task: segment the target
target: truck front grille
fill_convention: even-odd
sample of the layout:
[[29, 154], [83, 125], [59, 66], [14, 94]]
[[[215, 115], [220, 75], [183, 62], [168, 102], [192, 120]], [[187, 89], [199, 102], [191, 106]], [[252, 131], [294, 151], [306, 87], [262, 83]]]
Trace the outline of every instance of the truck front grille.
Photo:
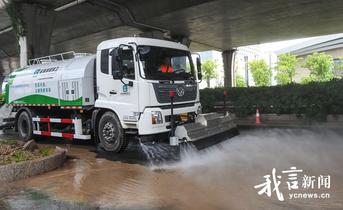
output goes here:
[[153, 85], [157, 100], [160, 103], [170, 103], [169, 91], [172, 90], [175, 92], [174, 102], [183, 102], [196, 100], [197, 94], [197, 85], [195, 84], [168, 84], [154, 83]]

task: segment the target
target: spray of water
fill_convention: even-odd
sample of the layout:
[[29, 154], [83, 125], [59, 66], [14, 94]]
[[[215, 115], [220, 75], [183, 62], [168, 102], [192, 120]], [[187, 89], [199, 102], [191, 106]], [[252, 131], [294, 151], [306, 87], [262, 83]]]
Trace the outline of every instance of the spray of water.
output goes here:
[[[310, 130], [302, 129], [258, 129], [258, 130], [241, 131], [241, 135], [217, 145], [201, 151], [197, 151], [191, 145], [187, 145], [181, 148], [181, 160], [172, 164], [164, 164], [156, 166], [152, 169], [177, 170], [181, 170], [192, 175], [196, 175], [198, 169], [202, 171], [215, 171], [217, 175], [222, 174], [223, 176], [229, 172], [233, 172], [238, 175], [250, 175], [256, 177], [256, 174], [262, 175], [268, 172], [274, 167], [280, 170], [295, 166], [314, 173], [330, 173], [343, 175], [343, 156], [341, 151], [343, 151], [343, 140], [339, 132], [326, 129], [314, 129]], [[201, 173], [204, 178], [204, 173]]]
[[177, 159], [177, 155], [175, 152], [175, 148], [171, 148], [170, 146], [166, 144], [154, 143], [143, 143], [139, 138], [139, 143], [141, 147], [149, 162], [150, 167], [155, 167], [159, 165], [163, 164], [172, 160], [176, 160]]
[[[180, 161], [173, 164], [167, 164], [161, 167], [165, 170], [171, 170], [181, 174], [186, 179], [192, 180], [192, 182], [202, 186], [207, 189], [213, 189], [210, 194], [213, 195], [213, 199], [220, 197], [219, 202], [223, 202], [223, 206], [229, 206], [235, 209], [291, 209], [287, 206], [281, 207], [277, 205], [271, 206], [271, 203], [266, 200], [260, 198], [253, 186], [263, 183], [265, 175], [271, 174], [272, 169], [276, 168], [277, 174], [282, 175], [282, 171], [294, 166], [304, 171], [302, 175], [306, 174], [311, 176], [330, 175], [332, 187], [331, 190], [332, 200], [327, 200], [326, 203], [334, 203], [341, 208], [342, 203], [341, 199], [343, 184], [341, 181], [343, 178], [343, 143], [342, 132], [319, 128], [310, 130], [304, 129], [263, 129], [242, 131], [241, 135], [227, 141], [219, 145], [199, 152], [195, 152], [191, 149], [186, 150]], [[309, 209], [315, 209], [320, 201], [318, 202], [311, 200]], [[303, 209], [298, 207], [303, 205], [303, 199], [299, 203], [291, 202], [299, 206], [296, 207], [292, 206], [292, 209]], [[251, 206], [248, 208], [241, 208], [244, 207]]]
[[205, 160], [210, 157], [206, 155], [209, 151], [213, 151], [218, 152], [219, 146], [214, 146], [203, 151], [198, 151], [194, 145], [190, 143], [186, 143], [188, 144], [184, 144], [180, 145], [179, 160], [177, 161], [169, 162], [171, 161], [166, 161], [162, 162], [159, 164], [155, 164], [151, 166], [151, 169], [155, 171], [171, 170], [184, 169], [190, 168], [193, 167], [199, 167], [203, 165], [207, 164], [208, 160]]
[[139, 142], [139, 143], [142, 149], [142, 150], [146, 156], [150, 164], [152, 164], [154, 159], [155, 159], [155, 154], [151, 151], [151, 147], [148, 146], [142, 143], [140, 139]]

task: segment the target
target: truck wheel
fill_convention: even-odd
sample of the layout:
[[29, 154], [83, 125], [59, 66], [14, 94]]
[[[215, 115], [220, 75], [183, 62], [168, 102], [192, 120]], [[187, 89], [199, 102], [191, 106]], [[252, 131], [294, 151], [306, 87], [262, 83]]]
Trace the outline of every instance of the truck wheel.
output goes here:
[[106, 151], [119, 153], [125, 150], [128, 144], [128, 139], [124, 137], [124, 132], [121, 126], [120, 122], [118, 118], [114, 113], [110, 112], [106, 112], [101, 118], [99, 122], [98, 131], [100, 143], [100, 146]]
[[33, 129], [32, 120], [28, 112], [24, 111], [22, 112], [21, 112], [18, 118], [17, 122], [17, 126], [19, 137], [24, 141], [28, 141], [32, 139], [33, 135]]

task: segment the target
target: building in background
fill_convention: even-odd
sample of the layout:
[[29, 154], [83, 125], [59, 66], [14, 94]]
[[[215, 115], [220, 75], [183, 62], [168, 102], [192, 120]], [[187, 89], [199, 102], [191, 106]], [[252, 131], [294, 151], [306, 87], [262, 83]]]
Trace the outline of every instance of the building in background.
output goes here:
[[249, 62], [253, 61], [254, 60], [264, 60], [273, 71], [272, 84], [275, 84], [274, 77], [275, 77], [275, 73], [274, 68], [277, 61], [277, 57], [276, 54], [271, 51], [267, 51], [262, 49], [259, 45], [251, 45], [253, 46], [238, 47], [236, 52], [235, 55], [235, 61], [234, 70], [235, 74], [236, 74], [234, 78], [238, 75], [239, 75], [244, 78], [245, 82], [246, 82], [246, 86], [255, 86], [251, 72], [249, 68]]
[[[262, 59], [266, 61], [270, 68], [274, 69], [275, 65], [277, 61], [277, 55], [271, 51], [266, 51], [261, 48], [257, 45], [251, 45], [253, 46], [237, 47], [234, 57], [233, 74], [233, 84], [236, 84], [236, 75], [239, 75], [244, 78], [245, 82], [246, 82], [246, 86], [254, 86], [254, 82], [249, 68], [249, 62], [258, 59]], [[202, 61], [213, 60], [217, 62], [218, 66], [216, 70], [217, 74], [217, 78], [210, 81], [210, 88], [220, 87], [224, 87], [224, 69], [223, 64], [222, 53], [217, 51], [206, 51], [204, 52], [200, 52], [200, 54]], [[200, 84], [201, 89], [208, 87], [205, 81]], [[272, 84], [275, 84], [274, 78], [274, 74]]]
[[[342, 64], [343, 52], [343, 33], [337, 34], [317, 37], [301, 43], [276, 51], [277, 55], [288, 53], [295, 55], [300, 59], [296, 69], [295, 82], [300, 82], [303, 77], [309, 76], [310, 72], [308, 69], [303, 67], [304, 64], [308, 55], [310, 55], [316, 52], [320, 53], [323, 52], [327, 54], [332, 56], [335, 64]], [[337, 76], [343, 76], [343, 72], [338, 69], [334, 69]]]
[[[207, 60], [212, 60], [216, 62], [217, 64], [216, 72], [217, 76], [217, 78], [213, 79], [210, 80], [210, 86], [211, 88], [222, 87], [224, 86], [224, 68], [223, 64], [222, 53], [218, 51], [205, 51], [199, 53], [201, 57], [202, 62], [206, 61]], [[202, 80], [204, 81], [200, 83], [200, 88], [202, 89], [207, 88], [207, 84], [205, 80]]]

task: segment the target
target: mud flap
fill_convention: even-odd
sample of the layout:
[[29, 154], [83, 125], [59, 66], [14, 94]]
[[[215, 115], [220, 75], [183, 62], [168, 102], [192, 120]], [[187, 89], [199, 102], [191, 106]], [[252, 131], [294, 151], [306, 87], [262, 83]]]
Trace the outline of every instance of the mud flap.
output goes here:
[[221, 142], [229, 139], [239, 134], [239, 132], [236, 126], [233, 121], [232, 117], [228, 115], [224, 116], [218, 113], [210, 113], [208, 114], [202, 114], [197, 117], [195, 123], [186, 124], [178, 126], [175, 131], [175, 135], [182, 141], [188, 142], [194, 144], [199, 151], [206, 148], [217, 144]]

